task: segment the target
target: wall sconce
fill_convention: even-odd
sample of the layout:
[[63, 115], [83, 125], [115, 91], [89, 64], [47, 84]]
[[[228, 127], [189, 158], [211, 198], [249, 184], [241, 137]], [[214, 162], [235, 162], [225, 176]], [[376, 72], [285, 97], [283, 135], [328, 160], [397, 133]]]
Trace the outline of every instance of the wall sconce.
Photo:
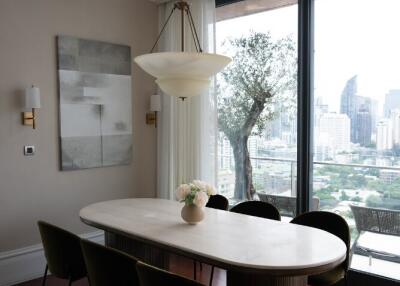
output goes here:
[[155, 126], [156, 129], [157, 127], [157, 112], [161, 111], [161, 98], [159, 94], [155, 94], [150, 96], [150, 110], [151, 112], [146, 114], [146, 124], [152, 125], [153, 123]]
[[39, 88], [33, 85], [30, 87], [25, 89], [25, 105], [24, 109], [27, 110], [32, 110], [30, 111], [26, 111], [22, 113], [23, 123], [23, 125], [32, 126], [34, 130], [35, 128], [36, 130], [36, 114], [35, 109], [37, 109], [41, 107], [40, 102], [40, 92]]

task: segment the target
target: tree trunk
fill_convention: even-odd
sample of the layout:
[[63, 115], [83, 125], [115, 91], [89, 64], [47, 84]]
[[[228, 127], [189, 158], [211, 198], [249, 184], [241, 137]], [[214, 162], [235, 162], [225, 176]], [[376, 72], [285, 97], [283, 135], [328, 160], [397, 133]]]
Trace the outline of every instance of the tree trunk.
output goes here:
[[255, 190], [252, 179], [252, 168], [247, 144], [249, 136], [251, 135], [253, 129], [265, 106], [265, 97], [262, 101], [255, 100], [250, 108], [249, 113], [241, 129], [234, 135], [228, 138], [233, 149], [235, 165], [235, 185], [234, 198], [240, 200], [246, 199], [251, 200], [255, 194]]
[[250, 200], [253, 199], [255, 192], [252, 179], [252, 167], [250, 159], [249, 151], [247, 146], [248, 136], [239, 136], [236, 138], [232, 138], [231, 142], [230, 142], [233, 149], [235, 165], [235, 183], [234, 198], [238, 200], [242, 200], [246, 199]]

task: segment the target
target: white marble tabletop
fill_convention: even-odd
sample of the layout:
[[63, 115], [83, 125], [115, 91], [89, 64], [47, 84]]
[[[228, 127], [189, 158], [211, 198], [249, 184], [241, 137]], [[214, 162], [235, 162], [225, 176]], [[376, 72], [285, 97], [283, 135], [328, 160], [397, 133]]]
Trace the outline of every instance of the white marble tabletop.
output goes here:
[[181, 220], [180, 213], [183, 204], [177, 202], [159, 199], [124, 199], [97, 203], [83, 208], [80, 212], [81, 219], [86, 223], [108, 231], [114, 231], [151, 241], [176, 249], [228, 265], [266, 271], [280, 270], [291, 271], [296, 275], [296, 270], [313, 269], [328, 267], [333, 267], [344, 261], [346, 254], [346, 246], [340, 239], [329, 233], [318, 229], [228, 212], [213, 209], [205, 208], [205, 219], [197, 225], [190, 225]]

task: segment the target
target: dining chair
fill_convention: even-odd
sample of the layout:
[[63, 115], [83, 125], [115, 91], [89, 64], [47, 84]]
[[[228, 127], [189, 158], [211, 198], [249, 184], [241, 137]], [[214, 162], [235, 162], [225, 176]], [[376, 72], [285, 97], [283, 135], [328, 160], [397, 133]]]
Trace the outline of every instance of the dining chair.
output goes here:
[[[218, 194], [210, 196], [210, 197], [205, 207], [221, 210], [227, 211], [229, 207], [229, 203], [228, 199], [225, 196]], [[214, 266], [211, 266], [211, 271], [209, 283], [209, 286], [212, 286], [213, 277], [214, 273]], [[194, 273], [194, 280], [196, 280], [197, 276], [196, 274], [197, 264], [195, 260], [193, 261]], [[202, 271], [202, 264], [200, 261], [200, 271]]]
[[141, 286], [202, 286], [204, 285], [198, 282], [178, 275], [146, 264], [139, 261], [136, 266], [139, 279]]
[[121, 251], [108, 247], [86, 240], [82, 240], [81, 245], [87, 268], [89, 281], [91, 286], [140, 286], [136, 269], [137, 259]]
[[351, 239], [349, 227], [345, 219], [339, 215], [331, 212], [321, 211], [312, 211], [300, 215], [294, 218], [291, 222], [292, 223], [312, 227], [326, 231], [340, 238], [345, 244], [347, 248], [345, 261], [333, 269], [321, 274], [309, 276], [308, 283], [311, 286], [333, 285], [343, 279], [347, 286], [347, 271], [349, 267], [350, 255], [350, 243]]
[[228, 200], [225, 196], [218, 194], [210, 196], [210, 197], [206, 205], [206, 207], [221, 210], [228, 210], [229, 205], [229, 201]]
[[279, 212], [277, 208], [271, 204], [266, 202], [258, 201], [244, 201], [232, 207], [230, 211], [236, 213], [244, 214], [263, 218], [275, 220], [281, 220], [281, 217]]
[[83, 278], [87, 276], [87, 273], [84, 260], [81, 249], [80, 242], [80, 237], [70, 232], [46, 222], [42, 221], [38, 221], [38, 225], [41, 238], [47, 263], [42, 281], [42, 286], [46, 285], [47, 274], [49, 270], [55, 277], [68, 280], [70, 286], [75, 281]]

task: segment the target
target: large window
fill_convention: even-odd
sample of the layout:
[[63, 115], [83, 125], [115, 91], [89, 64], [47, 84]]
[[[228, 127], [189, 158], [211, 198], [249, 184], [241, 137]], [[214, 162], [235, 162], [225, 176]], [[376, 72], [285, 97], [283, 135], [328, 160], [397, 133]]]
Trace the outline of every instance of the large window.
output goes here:
[[354, 255], [352, 262], [352, 268], [400, 279], [400, 253], [400, 102], [400, 79], [399, 75], [400, 59], [400, 20], [398, 16], [400, 9], [400, 0], [316, 0], [315, 4], [314, 111], [314, 151], [313, 196], [320, 198], [320, 209], [338, 213], [346, 219], [351, 229]]
[[[219, 128], [218, 153], [218, 188], [220, 193], [228, 197], [232, 204], [247, 199], [273, 200], [283, 215], [292, 216], [296, 213], [296, 180], [297, 130], [297, 4], [271, 10], [271, 1], [264, 1], [267, 5], [263, 11], [260, 0], [255, 13], [250, 13], [241, 6], [225, 10], [217, 16], [221, 19], [217, 24], [217, 50], [233, 57], [235, 61], [218, 76], [218, 118]], [[239, 12], [243, 11], [244, 16]]]
[[[351, 228], [353, 257], [350, 268], [361, 271], [400, 280], [400, 55], [400, 19], [400, 0], [314, 0], [314, 13], [306, 14], [305, 23], [314, 23], [313, 27], [298, 25], [298, 5], [292, 1], [269, 0], [261, 1], [247, 0], [237, 4], [224, 6], [217, 18], [217, 49], [234, 57], [235, 63], [218, 76], [218, 108], [219, 126], [218, 155], [218, 186], [220, 193], [228, 197], [232, 204], [246, 199], [267, 200], [277, 206], [283, 216], [296, 216], [296, 196], [300, 198], [300, 205], [304, 210], [306, 198], [310, 196], [309, 210], [321, 210], [334, 212], [345, 218]], [[313, 79], [307, 76], [303, 65], [297, 70], [297, 36], [299, 28], [303, 36], [311, 32], [314, 39], [314, 53], [311, 59], [301, 54], [301, 62], [309, 67], [313, 62]], [[298, 101], [296, 82], [297, 76], [308, 83], [315, 82], [310, 91], [306, 91], [300, 96], [313, 97], [313, 106], [302, 99]], [[313, 114], [311, 127], [297, 121], [297, 111], [301, 114]], [[298, 171], [308, 175], [297, 182], [297, 166], [302, 166]], [[312, 157], [312, 170], [306, 170], [307, 159]], [[307, 140], [313, 141], [313, 149], [301, 148], [308, 145]], [[263, 97], [263, 92], [272, 91], [272, 96]], [[297, 134], [303, 139], [297, 143]], [[263, 103], [256, 106], [260, 98]], [[283, 1], [290, 5], [282, 6]]]

